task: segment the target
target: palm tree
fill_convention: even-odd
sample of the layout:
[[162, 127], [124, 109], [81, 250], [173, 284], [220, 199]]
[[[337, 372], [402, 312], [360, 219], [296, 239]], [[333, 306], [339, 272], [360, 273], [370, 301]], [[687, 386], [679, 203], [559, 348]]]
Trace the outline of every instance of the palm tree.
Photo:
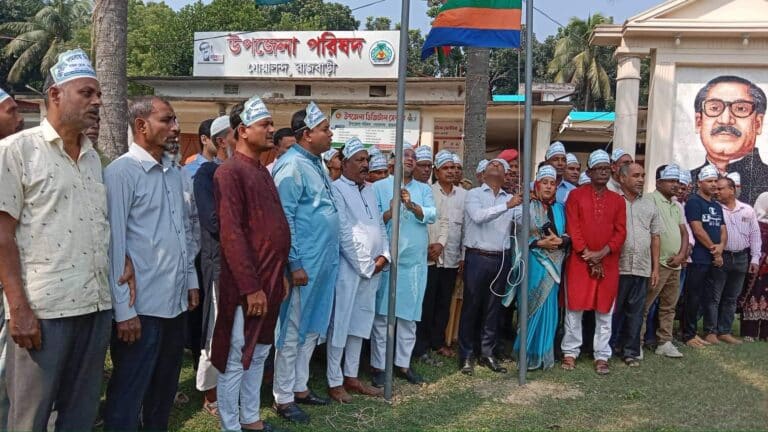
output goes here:
[[44, 7], [26, 21], [4, 23], [0, 25], [0, 33], [9, 34], [15, 38], [3, 49], [3, 55], [16, 59], [8, 74], [8, 81], [14, 83], [20, 82], [37, 67], [45, 77], [47, 70], [55, 64], [58, 54], [68, 49], [67, 42], [72, 39], [76, 30], [89, 22], [93, 2], [89, 0], [49, 0]]
[[610, 69], [613, 61], [609, 52], [600, 47], [590, 46], [589, 41], [591, 35], [597, 25], [611, 22], [611, 20], [598, 13], [590, 16], [585, 21], [575, 17], [571, 18], [568, 25], [559, 33], [555, 48], [554, 55], [548, 66], [548, 72], [554, 77], [554, 81], [560, 83], [570, 83], [576, 85], [579, 95], [578, 100], [582, 101], [585, 110], [589, 110], [590, 105], [595, 109], [598, 101], [604, 103], [612, 99], [611, 80], [606, 69]]

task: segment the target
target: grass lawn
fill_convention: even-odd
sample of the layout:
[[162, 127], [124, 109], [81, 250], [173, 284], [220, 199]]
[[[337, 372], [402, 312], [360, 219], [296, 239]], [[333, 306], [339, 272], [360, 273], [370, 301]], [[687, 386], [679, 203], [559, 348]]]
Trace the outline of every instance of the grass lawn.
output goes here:
[[[351, 430], [670, 430], [768, 430], [768, 343], [752, 343], [734, 347], [722, 345], [696, 350], [681, 348], [685, 359], [662, 358], [646, 350], [641, 367], [631, 369], [616, 361], [611, 362], [612, 370], [610, 376], [600, 377], [593, 372], [591, 361], [586, 358], [579, 359], [576, 372], [561, 371], [558, 363], [551, 371], [530, 373], [528, 386], [517, 386], [517, 370], [509, 363], [510, 373], [501, 376], [482, 368], [477, 368], [474, 378], [460, 375], [453, 359], [438, 368], [416, 363], [415, 367], [430, 383], [419, 388], [400, 380], [395, 383], [395, 399], [391, 405], [382, 400], [355, 396], [355, 403], [348, 405], [335, 404], [307, 410], [313, 418], [307, 426], [290, 425], [277, 418], [270, 408], [272, 402], [271, 387], [263, 390], [262, 416], [276, 426], [296, 431]], [[202, 397], [194, 388], [194, 371], [187, 360], [181, 376], [181, 388], [191, 399], [190, 403], [174, 411], [171, 423], [172, 430], [204, 431], [219, 430], [218, 420], [200, 410]], [[310, 387], [325, 397], [324, 361], [315, 361]]]

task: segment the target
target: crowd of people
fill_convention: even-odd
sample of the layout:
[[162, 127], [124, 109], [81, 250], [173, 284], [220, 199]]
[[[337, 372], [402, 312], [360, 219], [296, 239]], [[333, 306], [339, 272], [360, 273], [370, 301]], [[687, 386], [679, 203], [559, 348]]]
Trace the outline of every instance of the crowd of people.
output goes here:
[[[477, 365], [506, 374], [504, 334], [515, 340], [513, 354], [526, 343], [528, 369], [550, 369], [560, 356], [562, 369], [573, 370], [581, 353], [593, 352], [595, 372], [608, 375], [612, 356], [630, 367], [640, 366], [645, 346], [670, 359], [682, 357], [675, 339], [693, 348], [743, 342], [733, 335], [733, 320], [741, 305], [741, 334], [748, 340], [768, 339], [768, 193], [759, 198], [755, 209], [738, 200], [740, 182], [708, 165], [695, 178], [673, 163], [656, 168], [654, 193], [645, 193], [645, 169], [622, 150], [592, 152], [582, 173], [580, 161], [557, 141], [550, 146], [531, 183], [520, 181], [518, 152], [510, 149], [476, 167], [476, 188], [465, 176], [461, 158], [448, 151], [404, 144], [402, 194], [394, 197], [394, 159], [353, 137], [339, 149], [331, 149], [333, 133], [325, 113], [314, 103], [293, 114], [290, 125], [276, 130], [269, 108], [256, 96], [234, 106], [229, 113], [200, 123], [200, 152], [182, 164], [179, 155], [179, 124], [171, 103], [153, 95], [128, 101], [129, 150], [104, 168], [95, 148], [102, 91], [86, 53], [76, 49], [60, 55], [45, 84], [46, 116], [39, 127], [25, 130], [13, 98], [0, 90], [0, 276], [5, 299], [0, 389], [0, 422], [10, 430], [45, 430], [55, 409], [57, 430], [91, 430], [97, 417], [107, 349], [112, 362], [102, 414], [105, 430], [167, 430], [186, 347], [195, 352], [196, 388], [204, 394], [204, 410], [219, 417], [222, 430], [272, 430], [260, 416], [262, 383], [272, 382], [275, 412], [291, 422], [306, 423], [311, 419], [301, 405], [325, 405], [331, 402], [308, 387], [314, 349], [325, 342], [327, 394], [334, 402], [352, 403], [354, 394], [376, 397], [383, 395], [387, 326], [396, 327], [395, 375], [415, 385], [424, 381], [413, 367], [413, 361], [435, 365], [454, 357], [462, 374], [472, 375]], [[400, 221], [394, 324], [387, 321], [392, 254], [389, 248], [394, 216]], [[513, 305], [519, 295], [528, 296], [528, 338], [513, 337]], [[523, 193], [530, 193], [530, 232], [521, 232]], [[370, 383], [360, 376], [365, 340], [370, 340]], [[526, 261], [519, 254], [523, 241], [530, 246]], [[261, 163], [273, 151], [278, 156], [270, 165]], [[527, 272], [528, 285], [521, 290], [522, 272]], [[399, 215], [393, 215], [395, 199], [401, 202]]]

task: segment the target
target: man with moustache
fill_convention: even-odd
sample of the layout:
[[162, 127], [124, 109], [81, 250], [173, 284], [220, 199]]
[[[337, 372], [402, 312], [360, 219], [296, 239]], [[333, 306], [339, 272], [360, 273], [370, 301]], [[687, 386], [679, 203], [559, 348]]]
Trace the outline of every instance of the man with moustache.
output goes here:
[[416, 166], [413, 173], [413, 177], [414, 179], [423, 183], [430, 184], [433, 164], [433, 159], [432, 148], [424, 145], [415, 148], [416, 162]]
[[372, 156], [371, 157], [369, 165], [369, 171], [366, 180], [370, 183], [375, 183], [381, 180], [386, 178], [390, 175], [387, 164], [387, 159], [385, 155], [379, 153]]
[[695, 179], [703, 167], [711, 163], [716, 167], [720, 176], [734, 171], [742, 174], [743, 186], [741, 200], [749, 204], [753, 204], [759, 194], [768, 190], [768, 166], [762, 161], [756, 146], [757, 136], [761, 135], [766, 108], [766, 96], [764, 91], [752, 82], [741, 77], [725, 75], [717, 77], [708, 82], [697, 94], [694, 102], [695, 122], [696, 131], [707, 154], [705, 163], [691, 172]]
[[[141, 97], [129, 103], [129, 123], [134, 137], [128, 152], [111, 163], [104, 171], [111, 230], [111, 281], [115, 323], [112, 334], [111, 355], [114, 367], [107, 391], [104, 417], [106, 430], [136, 430], [140, 427], [150, 430], [166, 430], [177, 387], [183, 359], [187, 310], [194, 310], [199, 304], [198, 280], [194, 265], [194, 256], [188, 249], [187, 237], [192, 228], [184, 198], [181, 171], [174, 167], [166, 150], [177, 143], [180, 130], [174, 110], [168, 102], [158, 97]], [[131, 305], [128, 289], [115, 283], [123, 267], [120, 257], [132, 258], [136, 276], [136, 302]]]
[[565, 181], [566, 181], [574, 186], [578, 186], [579, 179], [581, 170], [581, 165], [578, 159], [575, 155], [571, 153], [567, 153], [566, 158], [566, 168], [563, 177]]
[[305, 109], [294, 113], [291, 123], [297, 142], [279, 159], [274, 168], [273, 175], [291, 233], [291, 245], [288, 263], [292, 287], [288, 298], [282, 304], [278, 323], [273, 388], [276, 412], [291, 422], [307, 423], [310, 417], [296, 404], [325, 405], [329, 401], [316, 395], [308, 387], [310, 359], [315, 348], [327, 334], [333, 307], [334, 291], [339, 263], [339, 220], [338, 209], [332, 196], [331, 180], [324, 170], [321, 155], [330, 149], [333, 134], [327, 117], [313, 101]]
[[621, 194], [620, 176], [619, 171], [621, 167], [633, 163], [632, 157], [623, 150], [624, 149], [616, 148], [612, 151], [610, 158], [611, 164], [611, 177], [607, 185], [608, 189], [613, 192]]
[[[342, 177], [334, 182], [332, 186], [335, 200], [339, 208], [340, 228], [340, 266], [336, 283], [333, 317], [328, 333], [327, 364], [328, 393], [332, 399], [342, 403], [351, 403], [352, 399], [348, 391], [369, 396], [382, 396], [381, 390], [361, 382], [358, 378], [360, 358], [363, 340], [370, 337], [375, 314], [376, 294], [380, 285], [382, 272], [390, 263], [389, 244], [384, 223], [376, 203], [376, 197], [371, 184], [365, 181], [369, 171], [368, 152], [362, 142], [354, 136], [347, 141], [342, 149]], [[342, 355], [345, 360], [342, 374]]]
[[269, 355], [280, 305], [286, 296], [288, 287], [284, 277], [290, 246], [290, 232], [273, 179], [259, 158], [274, 147], [272, 137], [274, 130], [271, 115], [260, 98], [253, 97], [247, 101], [233, 107], [227, 128], [231, 125], [237, 137], [234, 156], [222, 164], [214, 176], [214, 192], [220, 220], [221, 268], [219, 283], [218, 317], [215, 324], [211, 362], [221, 372], [217, 378], [218, 405], [222, 430], [230, 431], [245, 430], [274, 430], [260, 418], [260, 394], [265, 361]]
[[[10, 400], [7, 423], [0, 426], [8, 430], [46, 430], [54, 404], [57, 411], [55, 430], [91, 430], [97, 414], [112, 315], [108, 276], [109, 227], [100, 159], [91, 142], [82, 132], [96, 122], [101, 104], [101, 88], [87, 54], [80, 49], [63, 52], [50, 70], [45, 85], [46, 116], [40, 126], [0, 139], [0, 279], [5, 295], [5, 324], [8, 328], [6, 384], [1, 387]], [[20, 122], [15, 104], [3, 91], [0, 104], [0, 131], [10, 135], [19, 128]], [[124, 254], [119, 260], [121, 275], [125, 262]]]
[[389, 271], [383, 272], [381, 285], [377, 293], [375, 318], [371, 338], [371, 365], [374, 370], [373, 377], [373, 386], [383, 387], [385, 382], [384, 375], [387, 325], [396, 325], [395, 375], [406, 380], [412, 384], [420, 384], [424, 380], [409, 366], [416, 339], [417, 322], [421, 319], [422, 304], [427, 280], [428, 225], [436, 222], [437, 214], [431, 189], [427, 184], [415, 180], [413, 176], [416, 169], [416, 154], [409, 144], [404, 144], [403, 153], [403, 185], [400, 197], [393, 197], [394, 177], [389, 177], [376, 183], [374, 187], [378, 206], [387, 229], [388, 239], [392, 236], [393, 199], [401, 199], [400, 229], [395, 311], [396, 323], [388, 323], [389, 279]]

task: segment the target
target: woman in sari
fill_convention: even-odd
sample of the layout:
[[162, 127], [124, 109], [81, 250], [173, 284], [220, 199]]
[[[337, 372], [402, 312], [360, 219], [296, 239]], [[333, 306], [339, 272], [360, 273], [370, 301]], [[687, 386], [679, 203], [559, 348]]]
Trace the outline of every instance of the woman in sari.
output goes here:
[[751, 275], [747, 278], [744, 291], [740, 299], [741, 313], [741, 335], [746, 342], [761, 340], [768, 341], [768, 192], [760, 195], [757, 199], [754, 207], [760, 227], [762, 240], [762, 251], [760, 259], [760, 266], [756, 276]]
[[[540, 368], [545, 370], [554, 366], [554, 343], [558, 320], [558, 294], [562, 271], [563, 263], [570, 240], [565, 233], [565, 210], [563, 205], [556, 202], [556, 171], [551, 165], [539, 167], [531, 196], [530, 212], [531, 216], [530, 232], [526, 240], [525, 232], [519, 235], [521, 241], [529, 241], [528, 272], [528, 332], [526, 344], [527, 348], [527, 369], [532, 370]], [[515, 294], [517, 286], [512, 286], [505, 303], [509, 304]], [[519, 352], [520, 337], [518, 333], [513, 352]], [[517, 214], [517, 224], [522, 222], [522, 214]]]

